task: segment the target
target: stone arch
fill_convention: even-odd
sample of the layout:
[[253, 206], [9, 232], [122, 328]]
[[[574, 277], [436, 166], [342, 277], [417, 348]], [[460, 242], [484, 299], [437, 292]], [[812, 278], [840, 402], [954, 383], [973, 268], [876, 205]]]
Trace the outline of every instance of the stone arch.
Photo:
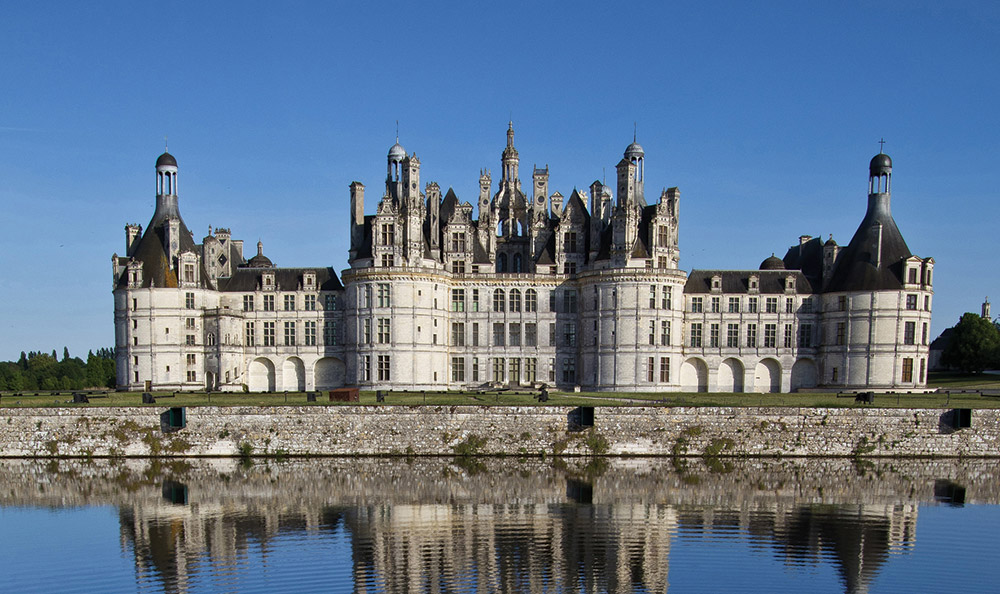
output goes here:
[[682, 364], [680, 376], [681, 390], [687, 392], [707, 392], [708, 382], [708, 371], [707, 366], [703, 360], [698, 358], [692, 358], [687, 360]]
[[300, 358], [294, 356], [287, 358], [282, 367], [283, 385], [283, 390], [288, 391], [305, 391], [305, 375], [304, 364]]
[[719, 367], [717, 384], [719, 392], [744, 392], [744, 368], [742, 363], [734, 358], [726, 358]]
[[206, 390], [210, 391], [214, 391], [217, 387], [216, 376], [213, 372], [206, 372], [205, 376], [205, 380]]
[[817, 386], [818, 380], [818, 374], [815, 362], [811, 359], [800, 359], [793, 364], [791, 371], [791, 383], [790, 387], [791, 391], [795, 391], [801, 388], [812, 388]]
[[276, 380], [275, 366], [269, 359], [261, 357], [252, 361], [249, 366], [248, 375], [248, 387], [250, 391], [257, 392], [273, 392], [276, 388], [275, 384]]
[[755, 370], [754, 381], [754, 391], [760, 393], [776, 393], [781, 391], [781, 366], [777, 360], [770, 358], [766, 358], [757, 363]]
[[317, 361], [314, 368], [314, 384], [316, 390], [323, 390], [341, 387], [345, 384], [346, 370], [345, 364], [341, 359], [334, 357], [324, 357]]

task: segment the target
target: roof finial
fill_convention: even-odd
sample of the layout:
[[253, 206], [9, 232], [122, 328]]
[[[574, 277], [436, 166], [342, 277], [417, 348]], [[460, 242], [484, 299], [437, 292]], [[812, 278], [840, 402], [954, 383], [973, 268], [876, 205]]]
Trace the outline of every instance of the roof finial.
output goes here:
[[165, 135], [164, 137], [165, 145], [165, 153], [168, 152], [168, 136]]
[[634, 127], [633, 142], [636, 142], [637, 140], [637, 123], [638, 122], [634, 121]]
[[396, 123], [396, 142], [398, 145], [399, 127], [399, 123], [397, 118]]
[[884, 153], [883, 152], [883, 148], [885, 143], [884, 138], [880, 138], [879, 145], [880, 143], [880, 154]]

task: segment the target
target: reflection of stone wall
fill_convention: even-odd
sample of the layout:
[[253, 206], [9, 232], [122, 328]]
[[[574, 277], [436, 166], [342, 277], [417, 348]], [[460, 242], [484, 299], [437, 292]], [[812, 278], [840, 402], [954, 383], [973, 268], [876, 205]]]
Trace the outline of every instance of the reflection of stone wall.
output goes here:
[[627, 455], [717, 454], [756, 456], [1000, 456], [1000, 410], [972, 410], [972, 428], [957, 430], [950, 429], [951, 411], [930, 409], [669, 408], [631, 407], [595, 408], [594, 431], [571, 431], [573, 409], [557, 407], [374, 407], [346, 406], [338, 407], [203, 407], [187, 409], [187, 428], [166, 433], [161, 425], [164, 408], [76, 409], [0, 409], [0, 456], [238, 456], [241, 446], [251, 447], [254, 454], [331, 455], [423, 454], [450, 455], [463, 446], [486, 454], [585, 455], [597, 451]]
[[[209, 560], [215, 568], [236, 568], [254, 542], [264, 549], [283, 535], [346, 532], [350, 537], [355, 581], [360, 584], [379, 582], [388, 591], [410, 591], [429, 578], [468, 575], [474, 591], [543, 591], [543, 586], [570, 591], [664, 591], [668, 588], [669, 550], [678, 532], [707, 533], [737, 530], [767, 544], [780, 559], [815, 559], [822, 550], [834, 557], [848, 591], [861, 591], [893, 549], [906, 551], [917, 542], [917, 505], [935, 502], [935, 486], [944, 481], [964, 488], [967, 503], [1000, 503], [1000, 471], [994, 461], [949, 459], [858, 462], [843, 459], [793, 460], [733, 459], [723, 464], [695, 459], [680, 461], [647, 458], [553, 461], [486, 458], [471, 467], [446, 458], [334, 458], [292, 460], [244, 465], [230, 459], [163, 461], [0, 460], [0, 505], [37, 506], [117, 505], [124, 547], [134, 554], [138, 579], [160, 582], [164, 591], [186, 592], [192, 568]], [[167, 502], [163, 484], [185, 489], [187, 505]]]

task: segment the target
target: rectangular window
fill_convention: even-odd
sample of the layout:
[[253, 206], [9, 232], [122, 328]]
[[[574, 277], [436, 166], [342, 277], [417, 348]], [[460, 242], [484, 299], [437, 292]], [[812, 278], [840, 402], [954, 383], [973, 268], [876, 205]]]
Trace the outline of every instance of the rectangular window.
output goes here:
[[563, 297], [564, 313], [577, 313], [577, 291], [572, 289], [568, 289], [563, 291]]
[[660, 336], [660, 342], [661, 346], [668, 346], [671, 344], [670, 333], [670, 321], [665, 320], [661, 321]]
[[712, 348], [718, 348], [720, 341], [720, 325], [717, 323], [711, 323], [710, 326], [710, 335], [709, 346]]
[[661, 308], [667, 310], [672, 309], [672, 288], [668, 286], [663, 286], [661, 293]]
[[196, 376], [196, 371], [192, 370], [188, 370], [186, 375], [187, 377], [187, 381], [189, 382], [193, 382], [197, 381]]
[[913, 381], [913, 358], [904, 358], [902, 366], [902, 375], [901, 380], [905, 383], [909, 383]]
[[380, 230], [380, 244], [384, 246], [390, 246], [394, 244], [395, 230], [395, 225], [383, 223]]
[[648, 357], [646, 367], [646, 380], [650, 383], [654, 382], [655, 372], [655, 357]]
[[336, 295], [327, 294], [324, 299], [325, 310], [329, 311], [333, 311], [337, 309], [337, 300]]
[[926, 311], [930, 311], [930, 297], [925, 295], [924, 300], [924, 310]]
[[186, 318], [185, 321], [185, 328], [191, 330], [195, 329], [195, 318]]
[[537, 362], [536, 358], [525, 358], [525, 382], [530, 385], [535, 384], [537, 377]]
[[466, 264], [465, 260], [456, 260], [452, 262], [452, 272], [455, 274], [465, 274], [466, 270]]
[[358, 377], [360, 382], [371, 382], [371, 355], [364, 355], [360, 357]]
[[915, 345], [915, 329], [916, 325], [915, 322], [904, 322], [904, 345]]
[[195, 296], [193, 292], [189, 292], [185, 294], [185, 307], [188, 309], [195, 309]]
[[480, 346], [479, 329], [479, 323], [472, 323], [472, 346]]
[[848, 305], [847, 300], [847, 296], [841, 294], [838, 298], [838, 311], [847, 311], [847, 307]]
[[783, 345], [784, 348], [793, 348], [793, 332], [791, 324], [785, 324], [784, 328]]
[[907, 294], [906, 297], [906, 310], [917, 310], [917, 294]]
[[457, 253], [464, 253], [466, 250], [466, 234], [463, 232], [452, 232], [452, 252]]
[[295, 295], [284, 295], [284, 311], [295, 311]]
[[703, 297], [691, 297], [691, 313], [703, 313]]
[[776, 348], [776, 324], [765, 324], [764, 333], [764, 348]]
[[577, 272], [577, 262], [566, 262], [564, 265], [564, 274], [569, 275], [575, 275]]
[[923, 322], [922, 327], [922, 334], [921, 345], [928, 345], [928, 324]]
[[250, 321], [245, 323], [245, 346], [255, 346], [255, 322]]
[[711, 308], [711, 313], [721, 313], [721, 297], [712, 297], [710, 306]]
[[501, 312], [505, 311], [505, 304], [506, 300], [504, 291], [500, 289], [496, 289], [493, 294], [493, 311], [497, 312]]
[[913, 284], [917, 283], [917, 269], [911, 267], [908, 271], [908, 283]]
[[391, 343], [391, 324], [389, 318], [379, 318], [377, 321], [377, 342], [380, 344], [387, 344]]
[[785, 307], [785, 313], [793, 313], [794, 311], [794, 298], [788, 297], [790, 298], [786, 298]]
[[520, 323], [510, 323], [508, 330], [509, 346], [521, 346], [521, 327]]
[[480, 311], [479, 306], [480, 301], [479, 298], [479, 289], [472, 289], [472, 296], [471, 311], [476, 312]]
[[919, 382], [923, 383], [925, 381], [926, 363], [925, 359], [921, 358], [920, 361]]
[[317, 323], [314, 321], [306, 321], [304, 324], [304, 338], [306, 346], [316, 346]]
[[516, 289], [511, 289], [509, 295], [509, 311], [513, 313], [514, 312], [520, 312], [522, 303], [521, 300], [521, 294], [520, 290]]
[[576, 324], [573, 322], [566, 322], [564, 325], [564, 342], [565, 346], [572, 347], [576, 347], [576, 339], [577, 333]]
[[537, 327], [536, 323], [526, 323], [524, 329], [525, 346], [532, 347], [537, 346]]
[[812, 324], [803, 324], [799, 326], [798, 341], [798, 346], [801, 348], [810, 348], [812, 345]]
[[758, 297], [749, 297], [747, 305], [747, 311], [750, 313], [758, 313]]
[[452, 329], [451, 344], [454, 346], [465, 346], [465, 324], [461, 322], [452, 322]]
[[767, 297], [765, 300], [765, 305], [766, 313], [777, 313], [778, 301], [777, 297]]
[[521, 375], [520, 363], [520, 359], [516, 357], [508, 360], [509, 370], [508, 381], [512, 383], [520, 383]]
[[648, 339], [649, 345], [656, 345], [656, 321], [652, 319], [649, 323], [649, 334]]
[[452, 289], [451, 311], [456, 312], [465, 312], [465, 289]]
[[274, 311], [275, 309], [274, 298], [274, 294], [268, 294], [263, 296], [264, 311]]
[[549, 346], [556, 346], [556, 323], [549, 323]]
[[362, 344], [371, 344], [372, 340], [372, 322], [370, 318], [363, 319], [362, 336]]
[[525, 293], [525, 312], [537, 312], [537, 294], [536, 290], [532, 289], [527, 289]]
[[747, 347], [753, 348], [757, 346], [757, 324], [750, 323], [747, 327]]
[[576, 383], [575, 364], [575, 359], [571, 358], [567, 358], [563, 360], [563, 371], [562, 378], [564, 383]]
[[337, 328], [336, 321], [332, 320], [327, 320], [324, 324], [324, 344], [327, 346], [334, 346], [338, 344], [337, 333]]
[[388, 283], [377, 283], [377, 307], [391, 307], [391, 285]]
[[692, 323], [690, 327], [690, 346], [696, 348], [702, 348], [702, 323]]
[[739, 344], [739, 324], [727, 324], [727, 348], [738, 348]]
[[192, 365], [196, 364], [196, 355], [194, 354], [187, 354], [186, 359], [186, 361], [188, 365]]
[[498, 383], [504, 383], [504, 360], [501, 358], [492, 358], [492, 372], [493, 382]]
[[493, 346], [505, 346], [505, 324], [501, 322], [493, 323]]
[[728, 297], [728, 313], [738, 313], [740, 310], [740, 297]]
[[317, 295], [313, 294], [308, 294], [304, 296], [304, 309], [307, 311], [315, 311], [317, 308]]
[[557, 312], [556, 301], [556, 292], [553, 288], [553, 290], [549, 291], [548, 299], [549, 303], [549, 312]]
[[254, 295], [243, 295], [243, 311], [251, 312], [254, 311]]
[[390, 355], [377, 355], [377, 379], [381, 382], [387, 382], [391, 380], [390, 371]]
[[472, 361], [471, 372], [472, 370], [472, 381], [476, 383], [480, 381], [478, 358], [473, 358]]
[[577, 253], [578, 249], [577, 242], [577, 233], [573, 231], [568, 231], [564, 233], [564, 249], [565, 253], [569, 254], [573, 254]]
[[658, 247], [669, 247], [669, 227], [665, 225], [661, 225], [657, 227], [658, 239], [657, 243]]
[[801, 310], [804, 313], [812, 313], [813, 309], [813, 303], [812, 298], [808, 297], [802, 299]]
[[275, 322], [264, 322], [263, 335], [264, 342], [264, 346], [275, 346]]
[[656, 295], [657, 289], [656, 285], [651, 285], [649, 289], [649, 308], [654, 309], [656, 308]]
[[372, 288], [369, 284], [363, 287], [362, 298], [362, 307], [368, 309], [372, 308]]
[[837, 322], [836, 326], [835, 345], [845, 345], [846, 327], [845, 322]]
[[186, 339], [185, 344], [189, 346], [193, 346], [196, 344], [195, 339], [195, 335], [189, 334], [190, 335], [186, 335]]
[[296, 343], [296, 333], [295, 322], [284, 322], [284, 346], [294, 346]]
[[452, 382], [465, 382], [465, 361], [463, 357], [452, 357]]
[[670, 361], [668, 357], [660, 357], [660, 383], [670, 383]]

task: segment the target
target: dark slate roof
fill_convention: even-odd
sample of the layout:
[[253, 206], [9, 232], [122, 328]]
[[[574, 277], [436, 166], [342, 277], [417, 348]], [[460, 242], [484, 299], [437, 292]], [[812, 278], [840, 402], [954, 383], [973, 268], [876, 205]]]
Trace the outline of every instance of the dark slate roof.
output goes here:
[[[471, 239], [473, 243], [473, 263], [478, 264], [490, 264], [491, 262], [488, 254], [484, 246], [481, 245], [478, 233], [474, 231]], [[473, 221], [474, 229], [478, 229], [479, 221]]]
[[692, 270], [684, 287], [684, 294], [698, 294], [711, 292], [711, 280], [713, 276], [721, 276], [722, 284], [722, 293], [749, 293], [749, 279], [752, 274], [759, 277], [759, 294], [785, 294], [785, 278], [789, 275], [795, 276], [796, 282], [796, 293], [814, 293], [812, 285], [801, 271], [789, 270]]
[[610, 253], [613, 235], [613, 225], [608, 225], [601, 233], [599, 247], [595, 260], [606, 260], [610, 259]]
[[[829, 284], [824, 288], [825, 292], [892, 290], [902, 290], [902, 279], [903, 261], [912, 255], [909, 250], [891, 215], [889, 208], [889, 197], [886, 193], [869, 196], [869, 206], [865, 217], [847, 247], [839, 253]], [[879, 261], [879, 223], [881, 227], [881, 253]]]
[[362, 235], [362, 242], [357, 251], [356, 258], [371, 258], [373, 253], [372, 248], [373, 240], [372, 235], [375, 216], [373, 215], [366, 215], [364, 218], [364, 227]]
[[343, 286], [333, 268], [325, 267], [315, 268], [240, 268], [231, 277], [219, 279], [219, 290], [226, 292], [254, 292], [260, 287], [262, 275], [266, 272], [274, 273], [276, 290], [283, 291], [294, 291], [299, 289], [305, 272], [315, 272], [317, 284], [320, 290], [327, 291], [341, 290]]
[[[176, 274], [171, 268], [167, 252], [164, 245], [166, 218], [155, 216], [145, 231], [132, 257], [142, 262], [143, 288], [154, 287], [161, 288], [178, 286], [178, 280]], [[188, 252], [200, 254], [190, 232], [183, 221], [179, 218], [179, 253]], [[207, 285], [209, 281], [203, 265], [199, 271], [202, 282]], [[118, 287], [127, 286], [127, 280], [124, 273], [119, 279]]]
[[440, 219], [442, 226], [450, 220], [459, 205], [459, 201], [457, 196], [454, 192], [450, 187], [442, 201], [440, 208]]
[[823, 243], [819, 237], [815, 237], [802, 244], [791, 246], [783, 257], [784, 267], [789, 270], [801, 270], [816, 287], [820, 287], [822, 276]]
[[759, 269], [762, 270], [786, 270], [785, 265], [782, 259], [778, 258], [772, 254], [773, 255], [767, 258], [760, 264]]
[[954, 330], [954, 326], [946, 329], [935, 339], [929, 344], [929, 350], [939, 350], [943, 351], [951, 341]]
[[555, 264], [555, 243], [556, 239], [554, 233], [550, 233], [548, 238], [545, 244], [542, 248], [539, 254], [536, 255], [536, 265], [550, 265]]
[[165, 152], [159, 156], [156, 162], [156, 167], [165, 166], [177, 166], [177, 162], [174, 156], [173, 156], [167, 152]]

